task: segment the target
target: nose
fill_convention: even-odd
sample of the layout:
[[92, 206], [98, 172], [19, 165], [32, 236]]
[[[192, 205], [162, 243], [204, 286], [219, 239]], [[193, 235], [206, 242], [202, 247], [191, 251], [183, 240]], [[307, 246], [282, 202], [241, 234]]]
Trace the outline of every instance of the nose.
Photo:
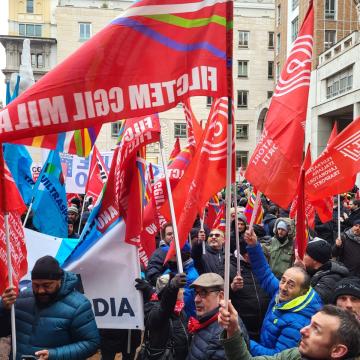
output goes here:
[[308, 335], [309, 327], [311, 326], [307, 326], [303, 328], [300, 330], [300, 332], [303, 337], [307, 337]]
[[353, 308], [351, 299], [347, 298], [344, 305], [345, 305], [346, 309], [351, 310], [353, 309], [351, 308]]

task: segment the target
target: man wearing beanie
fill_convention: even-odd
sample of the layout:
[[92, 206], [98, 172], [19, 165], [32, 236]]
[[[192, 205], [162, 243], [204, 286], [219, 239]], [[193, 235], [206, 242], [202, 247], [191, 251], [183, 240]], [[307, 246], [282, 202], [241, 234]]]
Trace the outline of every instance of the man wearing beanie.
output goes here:
[[338, 258], [338, 260], [344, 264], [349, 270], [351, 275], [355, 276], [360, 277], [360, 220], [354, 220], [353, 225], [351, 228], [342, 233], [340, 238], [337, 238], [334, 246], [332, 255]]
[[335, 289], [334, 302], [336, 306], [346, 310], [354, 314], [360, 322], [360, 279], [356, 277], [349, 277], [342, 280], [337, 283]]
[[50, 256], [45, 256], [37, 260], [31, 273], [32, 281], [32, 289], [26, 288], [17, 295], [14, 288], [7, 288], [2, 296], [0, 304], [0, 322], [9, 317], [11, 305], [15, 303], [17, 359], [21, 359], [23, 355], [37, 356], [40, 360], [55, 359], [69, 360], [76, 359], [85, 359], [93, 355], [97, 350], [100, 344], [99, 334], [89, 300], [82, 294], [75, 290], [78, 280], [76, 275], [61, 269], [57, 260]]
[[324, 304], [330, 304], [333, 300], [333, 291], [336, 284], [339, 281], [343, 278], [349, 275], [348, 269], [343, 265], [335, 261], [331, 261], [331, 245], [325, 240], [317, 237], [308, 243], [303, 261], [307, 272], [311, 277], [311, 285], [313, 289], [315, 289], [320, 296]]

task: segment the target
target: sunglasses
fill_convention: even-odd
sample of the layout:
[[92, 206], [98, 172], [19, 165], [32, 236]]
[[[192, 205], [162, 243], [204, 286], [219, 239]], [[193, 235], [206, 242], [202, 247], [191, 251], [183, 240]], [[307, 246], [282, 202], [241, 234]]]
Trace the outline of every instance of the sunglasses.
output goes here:
[[210, 232], [209, 237], [214, 237], [218, 238], [223, 235], [219, 233], [211, 233]]

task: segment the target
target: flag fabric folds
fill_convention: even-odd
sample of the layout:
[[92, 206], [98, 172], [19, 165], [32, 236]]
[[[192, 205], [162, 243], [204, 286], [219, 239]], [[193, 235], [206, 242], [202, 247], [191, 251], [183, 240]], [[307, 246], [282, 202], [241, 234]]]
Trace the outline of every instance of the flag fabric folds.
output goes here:
[[210, 1], [189, 0], [143, 0], [132, 4], [125, 12], [96, 34], [71, 55], [44, 76], [29, 89], [0, 112], [0, 142], [9, 141], [21, 138], [79, 129], [117, 120], [156, 113], [175, 107], [177, 103], [190, 96], [227, 96], [226, 65], [226, 35], [232, 19], [227, 20], [227, 7], [231, 1], [217, 0]]
[[34, 200], [32, 208], [33, 214], [33, 224], [39, 232], [58, 237], [64, 238], [68, 235], [67, 212], [67, 203], [64, 179], [60, 159], [59, 152], [55, 150], [50, 151], [50, 152], [37, 181], [34, 187], [34, 193], [33, 191]]
[[[247, 203], [245, 207], [244, 215], [246, 216], [247, 222], [249, 225], [250, 223], [254, 208], [257, 195], [257, 190], [254, 188], [252, 191]], [[254, 224], [261, 224], [263, 220], [263, 217], [264, 211], [262, 206], [260, 202], [255, 217]]]
[[325, 150], [313, 164], [306, 173], [305, 180], [305, 189], [311, 201], [318, 200], [335, 194], [339, 194], [349, 190], [349, 185], [353, 184], [354, 177], [360, 170], [359, 152], [360, 134], [360, 118], [357, 118], [340, 133], [334, 140], [330, 142]]
[[169, 157], [168, 166], [172, 163], [176, 156], [181, 152], [180, 141], [178, 137], [177, 137], [175, 142], [174, 145], [173, 149]]
[[310, 5], [302, 26], [289, 54], [274, 92], [267, 116], [264, 129], [258, 144], [249, 162], [245, 175], [247, 180], [274, 202], [286, 209], [295, 196], [302, 160], [304, 140], [304, 132], [311, 72], [314, 18], [314, 10], [311, 0]]

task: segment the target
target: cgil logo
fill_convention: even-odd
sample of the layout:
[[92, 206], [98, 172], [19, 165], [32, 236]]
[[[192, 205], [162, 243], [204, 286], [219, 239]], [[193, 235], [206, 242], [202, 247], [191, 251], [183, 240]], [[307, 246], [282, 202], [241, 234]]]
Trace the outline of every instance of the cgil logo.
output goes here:
[[134, 312], [127, 298], [121, 298], [119, 304], [119, 300], [112, 297], [109, 300], [101, 298], [92, 299], [94, 312], [95, 316], [101, 317], [107, 315], [110, 311], [110, 315], [120, 317], [128, 313], [130, 317], [135, 317]]

